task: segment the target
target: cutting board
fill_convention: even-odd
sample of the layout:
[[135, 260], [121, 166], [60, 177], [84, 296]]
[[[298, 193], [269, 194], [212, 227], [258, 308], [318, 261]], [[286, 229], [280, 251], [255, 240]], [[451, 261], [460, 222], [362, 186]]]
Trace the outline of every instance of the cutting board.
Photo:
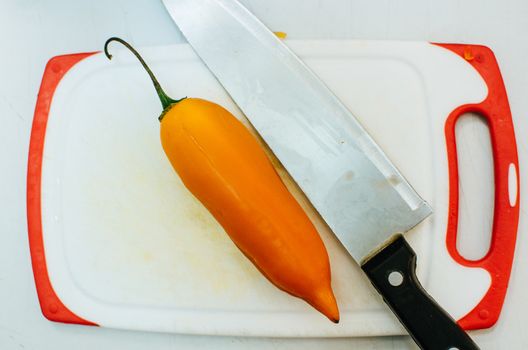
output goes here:
[[[277, 170], [314, 222], [327, 247], [331, 261], [333, 286], [341, 312], [341, 322], [336, 326], [303, 302], [273, 287], [239, 251], [205, 208], [187, 191], [165, 157], [160, 144], [158, 118], [161, 108], [147, 75], [130, 53], [114, 47], [114, 60], [108, 61], [102, 53], [85, 53], [53, 57], [46, 67], [36, 106], [29, 153], [27, 199], [30, 246], [37, 291], [44, 316], [53, 321], [129, 329], [199, 334], [266, 336], [364, 336], [404, 334], [404, 330], [284, 170], [275, 162]], [[350, 109], [414, 187], [433, 207], [434, 215], [406, 234], [419, 259], [417, 274], [427, 290], [466, 329], [488, 328], [498, 320], [509, 278], [518, 223], [518, 166], [515, 139], [506, 93], [493, 53], [487, 47], [466, 45], [439, 45], [422, 42], [329, 41], [288, 41], [286, 42]], [[456, 247], [458, 211], [458, 176], [454, 128], [457, 118], [465, 112], [478, 112], [488, 120], [494, 157], [495, 197], [494, 220], [490, 250], [484, 258], [473, 262], [462, 258]], [[249, 126], [243, 114], [187, 44], [140, 50], [169, 94], [175, 98], [186, 96], [200, 97], [219, 103]]]

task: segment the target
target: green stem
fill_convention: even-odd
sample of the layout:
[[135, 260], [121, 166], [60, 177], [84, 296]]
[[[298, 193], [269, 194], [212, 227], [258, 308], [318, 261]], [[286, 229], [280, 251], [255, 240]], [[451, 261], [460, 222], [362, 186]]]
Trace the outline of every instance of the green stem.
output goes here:
[[168, 107], [186, 98], [175, 100], [169, 97], [164, 91], [156, 78], [149, 67], [137, 51], [128, 43], [124, 40], [120, 38], [116, 37], [110, 37], [106, 42], [104, 46], [104, 52], [108, 59], [112, 59], [112, 55], [108, 51], [108, 46], [111, 41], [116, 41], [122, 44], [130, 50], [138, 59], [142, 65], [149, 75], [155, 88], [164, 110], [163, 114], [159, 117], [160, 122]]

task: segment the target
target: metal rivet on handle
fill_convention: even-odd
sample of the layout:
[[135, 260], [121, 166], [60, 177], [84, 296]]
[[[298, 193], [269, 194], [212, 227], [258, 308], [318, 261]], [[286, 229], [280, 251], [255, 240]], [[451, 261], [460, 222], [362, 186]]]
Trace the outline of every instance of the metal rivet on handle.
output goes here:
[[391, 286], [396, 287], [400, 286], [403, 282], [403, 276], [401, 272], [399, 271], [392, 271], [388, 276], [388, 281]]

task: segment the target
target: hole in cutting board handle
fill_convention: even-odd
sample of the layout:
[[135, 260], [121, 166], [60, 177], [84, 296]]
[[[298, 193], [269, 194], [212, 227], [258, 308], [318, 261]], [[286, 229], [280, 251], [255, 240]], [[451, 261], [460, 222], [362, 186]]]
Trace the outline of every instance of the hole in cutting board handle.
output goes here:
[[494, 205], [494, 167], [490, 134], [487, 120], [479, 114], [471, 113], [465, 113], [458, 118], [455, 127], [455, 132], [458, 164], [459, 186], [459, 206], [458, 210], [457, 249], [460, 255], [466, 259], [474, 261], [483, 258], [489, 250], [492, 232]]

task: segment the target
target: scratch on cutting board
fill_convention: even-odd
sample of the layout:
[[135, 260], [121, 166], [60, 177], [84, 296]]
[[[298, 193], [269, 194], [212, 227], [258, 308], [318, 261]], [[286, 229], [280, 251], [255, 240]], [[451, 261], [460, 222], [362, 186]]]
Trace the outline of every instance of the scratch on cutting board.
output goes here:
[[18, 118], [23, 121], [25, 119], [21, 113], [17, 111], [10, 101], [4, 96], [1, 96], [1, 98], [4, 102], [7, 107], [12, 111], [13, 111]]
[[133, 37], [131, 33], [128, 19], [128, 15], [127, 6], [123, 6], [121, 2], [119, 2], [119, 7], [123, 15], [123, 17], [125, 28], [125, 32], [127, 37], [131, 39], [132, 43], [133, 41]]
[[40, 7], [38, 3], [35, 3], [35, 9], [38, 23], [39, 33], [43, 33], [45, 31], [41, 30], [45, 27], [44, 25], [41, 14]]

